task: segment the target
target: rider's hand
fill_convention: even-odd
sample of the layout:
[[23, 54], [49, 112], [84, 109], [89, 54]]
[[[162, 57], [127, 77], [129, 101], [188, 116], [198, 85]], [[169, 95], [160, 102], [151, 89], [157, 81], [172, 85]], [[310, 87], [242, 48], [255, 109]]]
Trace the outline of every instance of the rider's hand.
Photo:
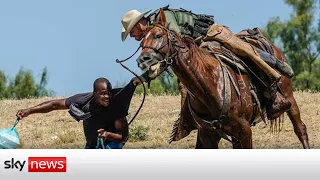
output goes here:
[[28, 109], [21, 109], [23, 110], [19, 110], [16, 114], [16, 115], [18, 118], [20, 120], [25, 117], [26, 117], [30, 114], [30, 110]]

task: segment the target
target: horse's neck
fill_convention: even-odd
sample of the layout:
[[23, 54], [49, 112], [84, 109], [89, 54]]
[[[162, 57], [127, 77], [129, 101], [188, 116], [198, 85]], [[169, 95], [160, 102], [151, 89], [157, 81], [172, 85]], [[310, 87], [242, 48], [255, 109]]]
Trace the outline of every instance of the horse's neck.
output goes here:
[[[222, 106], [220, 93], [218, 89], [220, 87], [215, 85], [219, 79], [214, 79], [210, 72], [201, 72], [204, 70], [195, 69], [192, 65], [191, 61], [201, 61], [202, 59], [192, 57], [188, 51], [184, 52], [180, 51], [177, 57], [175, 62], [172, 67], [173, 71], [174, 71], [178, 78], [193, 96], [194, 96], [193, 101], [198, 100], [198, 104], [202, 104], [207, 110], [204, 111], [209, 112], [207, 111], [212, 112], [214, 109], [217, 110]], [[211, 116], [215, 116], [215, 114], [211, 113]]]

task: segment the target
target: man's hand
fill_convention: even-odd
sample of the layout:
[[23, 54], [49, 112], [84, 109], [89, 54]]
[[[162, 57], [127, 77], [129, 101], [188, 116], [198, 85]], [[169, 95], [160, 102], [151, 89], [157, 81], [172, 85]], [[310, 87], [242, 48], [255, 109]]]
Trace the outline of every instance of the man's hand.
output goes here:
[[[133, 80], [133, 84], [136, 86], [143, 84], [142, 83], [139, 78], [135, 77], [131, 80]], [[140, 77], [143, 82], [147, 82], [146, 81], [141, 75]]]
[[30, 114], [30, 110], [28, 109], [21, 109], [23, 110], [19, 110], [16, 114], [16, 115], [18, 118], [20, 120], [25, 117], [26, 117]]
[[[139, 76], [142, 81], [145, 82], [150, 82], [151, 80], [149, 77], [149, 72], [147, 71], [145, 72], [141, 75]], [[132, 78], [132, 79], [135, 86], [141, 85], [142, 83], [139, 79], [138, 77], [136, 77]]]
[[65, 103], [66, 99], [59, 99], [57, 100], [53, 100], [44, 102], [33, 107], [25, 109], [19, 110], [16, 114], [16, 115], [19, 119], [19, 120], [25, 117], [26, 117], [31, 114], [40, 113], [47, 113], [51, 111], [56, 110], [68, 109], [68, 108]]
[[103, 129], [99, 129], [98, 132], [99, 133], [98, 136], [100, 138], [104, 138], [102, 139], [107, 140], [111, 133], [106, 131]]

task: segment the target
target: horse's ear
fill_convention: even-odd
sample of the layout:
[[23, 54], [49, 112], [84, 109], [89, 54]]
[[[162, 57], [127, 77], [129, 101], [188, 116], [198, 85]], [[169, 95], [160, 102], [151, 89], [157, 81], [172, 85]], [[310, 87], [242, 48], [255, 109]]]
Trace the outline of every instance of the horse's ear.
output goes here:
[[168, 24], [167, 21], [165, 14], [162, 8], [161, 7], [159, 13], [160, 11], [160, 22], [162, 26], [167, 27]]

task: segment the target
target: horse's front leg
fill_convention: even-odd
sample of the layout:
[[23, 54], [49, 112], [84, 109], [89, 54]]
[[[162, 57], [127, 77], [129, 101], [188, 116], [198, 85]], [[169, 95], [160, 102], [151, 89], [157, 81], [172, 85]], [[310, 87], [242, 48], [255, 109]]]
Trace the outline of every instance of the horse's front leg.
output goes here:
[[200, 129], [198, 130], [197, 141], [196, 148], [199, 149], [217, 149], [219, 148], [218, 145], [221, 139], [221, 137], [215, 132], [211, 131], [201, 130]]
[[203, 145], [200, 138], [199, 131], [201, 130], [198, 130], [197, 135], [197, 139], [195, 149], [204, 149]]
[[232, 139], [233, 143], [233, 148], [251, 149], [253, 148], [252, 143], [252, 132], [251, 127], [249, 121], [248, 121], [243, 118], [239, 118], [236, 125], [232, 127], [232, 131], [231, 133], [233, 137]]
[[184, 104], [186, 99], [187, 94], [187, 90], [180, 80], [178, 79], [177, 78], [177, 82], [179, 90], [181, 97], [181, 106], [182, 108]]
[[232, 138], [232, 143], [233, 149], [241, 149], [242, 147], [241, 142], [237, 139], [233, 137]]

